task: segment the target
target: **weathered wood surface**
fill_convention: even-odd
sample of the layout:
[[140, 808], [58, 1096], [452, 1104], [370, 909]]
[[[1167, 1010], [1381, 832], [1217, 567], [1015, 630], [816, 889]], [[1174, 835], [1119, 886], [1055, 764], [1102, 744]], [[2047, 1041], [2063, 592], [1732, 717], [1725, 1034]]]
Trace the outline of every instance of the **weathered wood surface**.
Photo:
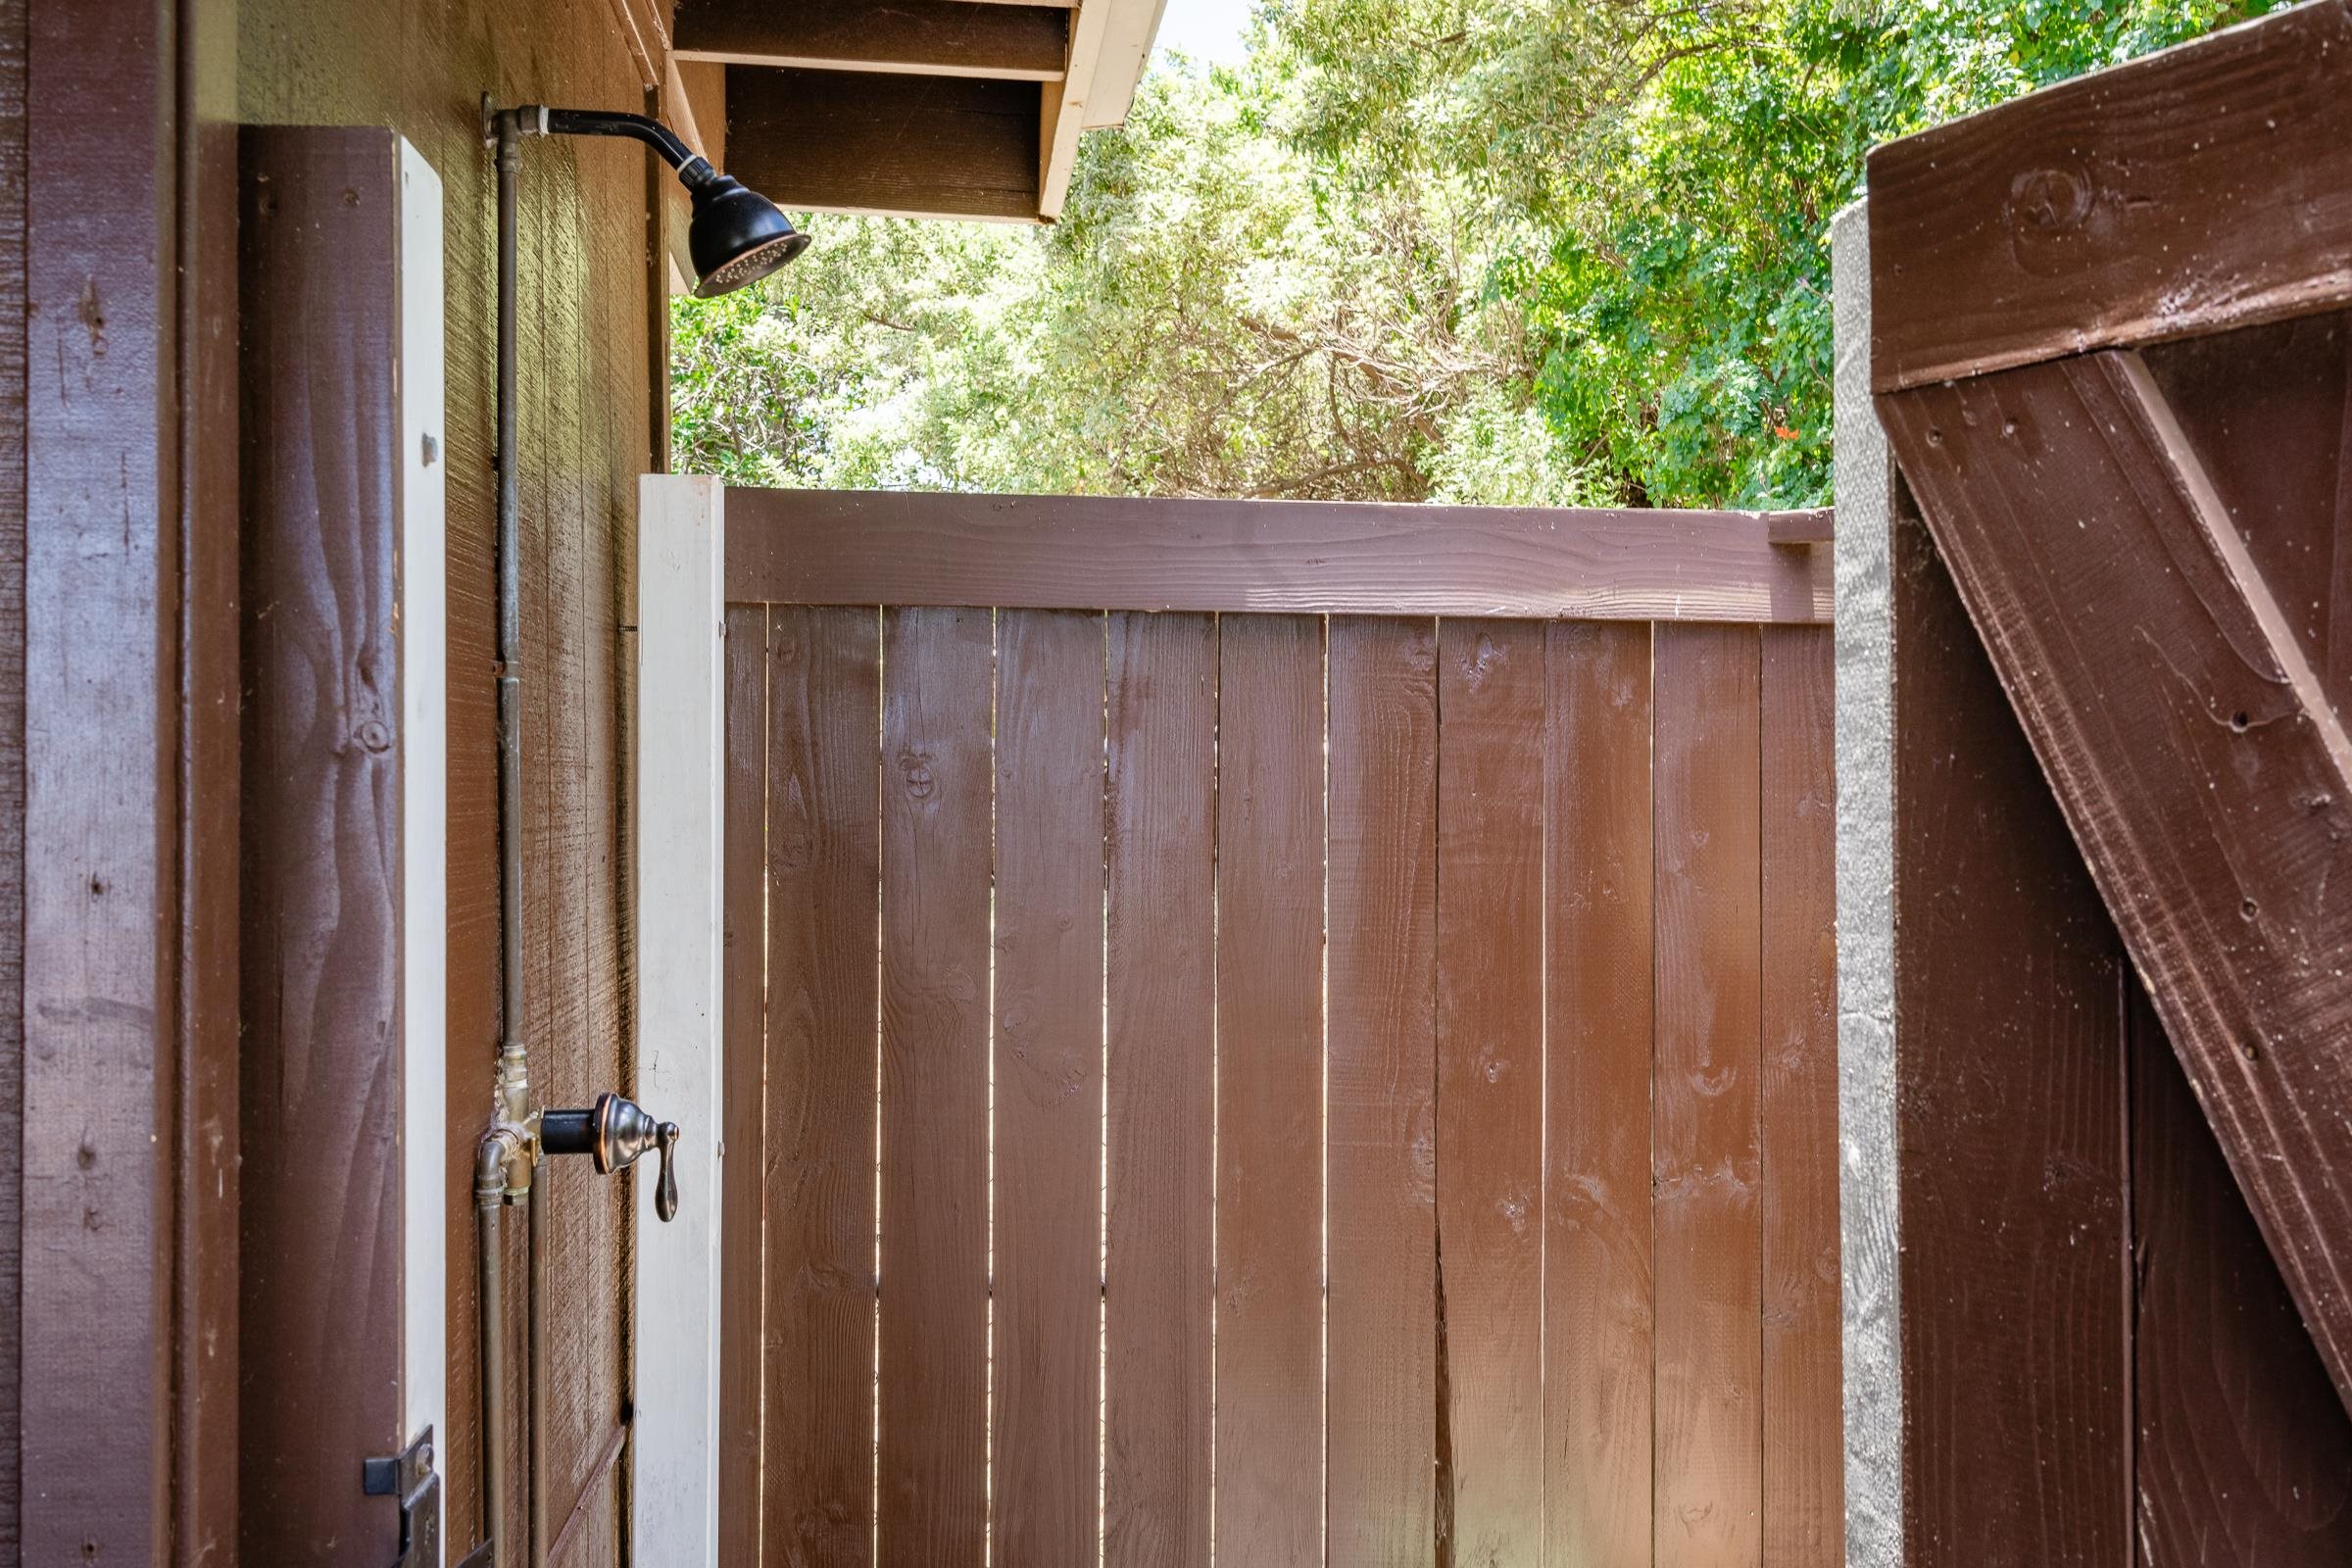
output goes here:
[[1766, 628], [1762, 634], [1761, 956], [1760, 1076], [1757, 1082], [1762, 1265], [1763, 1557], [1767, 1563], [1834, 1564], [1844, 1561], [1838, 1200], [1833, 648], [1829, 628]]
[[2128, 982], [2135, 1309], [2133, 1328], [2136, 1528], [2145, 1563], [2211, 1562], [2277, 1568], [2318, 1568], [2352, 1561], [2352, 1419], [2330, 1395], [2328, 1379], [2142, 988]]
[[729, 598], [825, 604], [992, 604], [1004, 607], [1445, 615], [1813, 622], [1830, 618], [1830, 563], [1826, 552], [1773, 548], [1767, 514], [1432, 507], [1372, 504], [741, 490], [729, 491]]
[[1646, 1561], [1652, 1541], [1653, 1347], [1651, 1115], [1653, 1012], [1651, 626], [1565, 623], [1547, 627], [1544, 774], [1547, 993], [1544, 1439], [1548, 1560], [1564, 1564]]
[[[726, 68], [728, 172], [786, 208], [960, 218], [1035, 220], [1038, 214], [1040, 89], [1034, 81], [916, 76], [877, 72], [821, 71], [732, 65]], [[731, 598], [767, 597], [729, 589]]]
[[986, 1532], [989, 1181], [988, 1137], [993, 618], [988, 611], [890, 611], [884, 620], [881, 819], [881, 1276], [879, 1430], [878, 1562], [882, 1568], [926, 1568], [941, 1561], [977, 1561]]
[[39, 1262], [21, 1273], [21, 1554], [27, 1561], [160, 1560], [169, 1553], [173, 1185], [157, 1144], [172, 1129], [175, 1101], [178, 809], [171, 786], [178, 744], [178, 517], [174, 251], [174, 62], [159, 48], [157, 8], [140, 0], [31, 8], [24, 106], [25, 146], [40, 151], [24, 190], [22, 262], [27, 372], [23, 387], [24, 508], [22, 1212], [24, 1252]]
[[872, 939], [879, 915], [880, 621], [872, 611], [770, 609], [766, 631], [766, 832], [765, 1158], [764, 1505], [761, 1538], [765, 1559], [858, 1567], [871, 1556], [878, 980]]
[[1980, 1568], [1986, 1562], [2110, 1564], [2131, 1561], [2130, 1338], [2124, 1075], [2118, 1004], [2124, 957], [1926, 528], [1907, 506], [1896, 514], [1890, 543], [1893, 1011], [1902, 1321], [1903, 1561], [1918, 1568]]
[[1875, 389], [1885, 393], [2106, 347], [2147, 344], [2352, 304], [2352, 96], [2342, 89], [2352, 46], [2352, 0], [2318, 0], [2183, 47], [2075, 80], [1875, 150], [1869, 159]]
[[2352, 487], [2343, 476], [2352, 470], [2352, 314], [2334, 313], [2158, 346], [2142, 356], [2319, 681], [2339, 713], [2352, 712], [2352, 618], [2339, 607], [2352, 606]]
[[2341, 817], [2352, 806], [2352, 746], [2315, 668], [2141, 359], [2115, 352], [1882, 399], [1895, 447], [2070, 824], [2336, 1384], [2352, 1398], [2352, 1017], [2334, 956], [2352, 947], [2352, 919], [2328, 894], [2338, 873], [2352, 874]]
[[1219, 627], [1217, 1022], [1218, 1099], [1215, 1542], [1217, 1559], [1305, 1564], [1319, 1556], [1323, 1526], [1322, 1120], [1323, 1054], [1321, 1010], [1324, 850], [1323, 627], [1313, 617], [1225, 619]]
[[679, 59], [760, 66], [1054, 81], [1063, 76], [1071, 12], [1065, 7], [980, 0], [915, 0], [912, 4], [877, 5], [868, 0], [805, 0], [786, 8], [750, 0], [693, 0], [679, 12], [675, 47]]
[[[246, 327], [244, 526], [243, 1052], [238, 1554], [249, 1560], [332, 1562], [356, 1541], [390, 1541], [383, 1505], [353, 1489], [323, 1486], [319, 1456], [396, 1454], [403, 1446], [401, 1137], [402, 1021], [401, 892], [403, 711], [399, 676], [398, 331], [398, 150], [386, 131], [249, 131], [242, 150], [242, 292], [279, 305]], [[292, 1387], [340, 1388], [337, 1399], [287, 1400]], [[337, 1151], [323, 1170], [314, 1152]]]
[[1654, 1254], [1656, 1391], [1653, 1503], [1656, 1561], [1667, 1565], [1760, 1561], [1763, 1537], [1760, 1171], [1757, 1122], [1760, 1035], [1760, 647], [1757, 632], [1743, 628], [1667, 626], [1658, 629], [1654, 659], [1655, 879]]
[[1535, 623], [1448, 619], [1439, 626], [1437, 1019], [1437, 1225], [1440, 1324], [1438, 1476], [1441, 1523], [1454, 1561], [1526, 1562], [1543, 1551], [1544, 1322], [1544, 754], [1545, 692], [1544, 626]]
[[[865, 1377], [880, 1375], [883, 1560], [914, 1557], [892, 1497], [1001, 1558], [1086, 1555], [1100, 1515], [1104, 1562], [1172, 1568], [1219, 1557], [1431, 1568], [1447, 1560], [1648, 1560], [1777, 1542], [1793, 1561], [1836, 1556], [1835, 1194], [1828, 1181], [1825, 628], [1668, 627], [1668, 679], [1714, 701], [1652, 709], [1652, 626], [1621, 622], [737, 607], [768, 620], [765, 852], [730, 852], [730, 877], [768, 887], [765, 1559], [834, 1542], [859, 1562]], [[880, 963], [886, 1054], [913, 1041], [910, 972], [926, 970], [928, 1038], [994, 1053], [994, 1080], [882, 1078], [881, 1361], [863, 1359], [845, 1277], [838, 1329], [780, 1324], [798, 1281], [854, 1268], [855, 1227], [795, 1239], [803, 1175], [781, 1173], [816, 1126], [855, 1148], [875, 1113], [860, 971]], [[884, 841], [852, 807], [870, 790], [876, 625], [885, 626]], [[908, 1454], [955, 1449], [960, 1509], [948, 1521], [913, 1489]], [[993, 1137], [993, 1280], [965, 1231]], [[819, 1489], [788, 1455], [821, 1447], [840, 1461], [830, 1514], [807, 1517]], [[808, 1024], [816, 954], [852, 1004]], [[829, 1334], [848, 1350], [822, 1378], [794, 1359]], [[1669, 947], [1704, 969], [1705, 995], [1659, 970]], [[1653, 1513], [1653, 1470], [1678, 1488], [1667, 1527]], [[817, 729], [843, 766], [797, 760]], [[952, 805], [918, 824], [910, 785]], [[1785, 931], [1759, 921], [1768, 895], [1791, 907]], [[859, 674], [795, 677], [792, 659]]]
[[1105, 1272], [1104, 1555], [1105, 1568], [1186, 1568], [1209, 1559], [1211, 1491], [1216, 1077], [1214, 875], [1216, 805], [1217, 624], [1210, 616], [1110, 614], [1106, 660], [1105, 952], [1106, 1104]]
[[[720, 818], [721, 852], [729, 863], [762, 867], [762, 875], [726, 878], [721, 889], [722, 992], [719, 1001], [724, 1038], [737, 1046], [722, 1056], [724, 1172], [765, 1172], [763, 1145], [768, 1121], [767, 916], [775, 871], [766, 865], [769, 809], [798, 801], [789, 781], [771, 795], [769, 787], [769, 609], [735, 605], [724, 617], [724, 773]], [[716, 1234], [720, 1250], [717, 1487], [720, 1494], [717, 1551], [722, 1568], [758, 1568], [761, 1561], [763, 1431], [762, 1410], [766, 1258], [793, 1259], [796, 1250], [786, 1238], [766, 1236], [764, 1185], [740, 1179], [724, 1184]]]
[[991, 1552], [1008, 1562], [1085, 1562], [1098, 1556], [1103, 1079], [1104, 620], [1099, 612], [1012, 612], [1000, 616], [995, 717], [993, 1127]]
[[[583, 143], [527, 150], [521, 220], [524, 647], [527, 770], [525, 899], [534, 937], [528, 958], [531, 1073], [547, 1103], [585, 1103], [603, 1089], [633, 1090], [624, 1052], [633, 985], [626, 930], [632, 874], [625, 816], [634, 698], [623, 672], [634, 652], [637, 476], [666, 464], [653, 404], [662, 359], [651, 328], [661, 305], [648, 211], [649, 154], [617, 143]], [[391, 0], [357, 6], [315, 0], [197, 0], [179, 14], [234, 32], [229, 118], [255, 123], [384, 125], [408, 137], [446, 181], [449, 656], [448, 1218], [450, 1324], [473, 1323], [476, 1293], [470, 1163], [494, 1058], [498, 995], [494, 709], [490, 677], [493, 617], [494, 171], [481, 146], [476, 98], [637, 107], [645, 81], [612, 0], [535, 0], [477, 11], [458, 26], [440, 0]], [[577, 1267], [555, 1269], [549, 1364], [571, 1370], [552, 1388], [550, 1521], [568, 1518], [624, 1405], [626, 1303], [607, 1286], [623, 1257], [632, 1187], [565, 1161], [559, 1170], [557, 1243]], [[447, 1430], [440, 1439], [452, 1562], [482, 1539], [474, 1334], [451, 1332]], [[603, 1568], [619, 1563], [620, 1489], [607, 1485], [576, 1534], [567, 1568]], [[160, 24], [148, 5], [135, 41], [105, 49], [102, 99], [119, 94], [123, 61], [151, 56]], [[511, 1291], [510, 1368], [521, 1367], [520, 1291]], [[88, 5], [50, 7], [86, 36]], [[687, 1140], [710, 1148], [718, 1129], [688, 1123]], [[74, 322], [79, 272], [54, 320]], [[520, 1245], [508, 1257], [509, 1279], [521, 1278]], [[654, 8], [638, 0], [629, 10], [641, 24]], [[87, 100], [69, 111], [87, 123]]]
[[1427, 1559], [1436, 1540], [1437, 1287], [1436, 1001], [1438, 710], [1436, 626], [1429, 620], [1340, 617], [1329, 625], [1328, 1055], [1328, 1560], [1337, 1568], [1378, 1568]]
[[[0, 1301], [21, 1303], [24, 1044], [23, 1003], [25, 712], [25, 464], [20, 460], [0, 463]], [[26, 180], [26, 35], [28, 0], [0, 0], [0, 438], [22, 453], [25, 434], [27, 328], [24, 261]], [[0, 1311], [0, 1477], [20, 1474], [21, 1314]], [[0, 1556], [14, 1557], [21, 1547], [19, 1489], [0, 1486]]]

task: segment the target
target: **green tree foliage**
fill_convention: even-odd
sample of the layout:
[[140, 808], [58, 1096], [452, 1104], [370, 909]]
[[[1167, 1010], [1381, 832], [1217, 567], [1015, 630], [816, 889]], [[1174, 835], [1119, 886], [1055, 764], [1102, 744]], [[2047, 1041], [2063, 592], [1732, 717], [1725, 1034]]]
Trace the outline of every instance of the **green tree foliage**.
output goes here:
[[1870, 145], [2267, 10], [2270, 0], [1262, 0], [1244, 64], [1211, 71], [1168, 60], [1146, 77], [1126, 127], [1085, 138], [1061, 221], [1046, 228], [820, 218], [807, 257], [760, 290], [675, 311], [677, 465], [746, 483], [1575, 504], [1808, 506], [1830, 498], [1831, 411], [1827, 219], [1858, 191]]

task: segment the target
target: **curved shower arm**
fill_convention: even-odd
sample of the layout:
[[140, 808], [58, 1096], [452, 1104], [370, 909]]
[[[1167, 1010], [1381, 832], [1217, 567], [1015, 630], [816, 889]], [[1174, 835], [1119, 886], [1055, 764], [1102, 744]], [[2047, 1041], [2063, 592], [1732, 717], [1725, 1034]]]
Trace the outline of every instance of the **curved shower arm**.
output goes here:
[[675, 171], [690, 190], [707, 181], [714, 172], [709, 162], [697, 155], [668, 127], [648, 116], [619, 112], [560, 109], [528, 104], [513, 111], [522, 134], [617, 136], [636, 139], [650, 146]]

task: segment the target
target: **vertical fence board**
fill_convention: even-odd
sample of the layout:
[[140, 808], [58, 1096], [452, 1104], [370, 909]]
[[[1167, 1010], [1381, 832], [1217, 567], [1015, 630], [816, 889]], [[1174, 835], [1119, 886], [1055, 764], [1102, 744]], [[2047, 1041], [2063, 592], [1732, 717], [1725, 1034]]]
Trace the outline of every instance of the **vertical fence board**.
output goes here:
[[2263, 1568], [2336, 1568], [2352, 1559], [2352, 1420], [2333, 1396], [2327, 1373], [2144, 991], [2134, 978], [2129, 983], [2133, 1246], [2138, 1281], [2133, 1342], [2136, 1535], [2150, 1568], [2176, 1563], [2256, 1564]]
[[1218, 1112], [1215, 1555], [1224, 1568], [1307, 1568], [1321, 1559], [1323, 1404], [1321, 1386], [1321, 956], [1323, 902], [1322, 625], [1302, 616], [1223, 619], [1219, 634], [1218, 936], [1217, 966]]
[[719, 1327], [718, 1562], [725, 1568], [757, 1568], [760, 1561], [761, 1377], [764, 1195], [759, 1177], [764, 1132], [766, 815], [772, 802], [768, 772], [768, 612], [763, 606], [727, 606], [724, 618], [724, 784], [720, 831], [722, 863], [734, 873], [722, 876], [723, 1037], [733, 1048], [722, 1056], [722, 1181], [718, 1233], [720, 1251]]
[[1759, 642], [1754, 628], [1660, 626], [1655, 647], [1656, 1061], [1654, 1098], [1656, 1352], [1655, 1553], [1662, 1565], [1757, 1563], [1761, 1554], [1760, 1274], [1757, 1101], [1759, 1038]]
[[1547, 628], [1547, 712], [1544, 784], [1547, 931], [1545, 1467], [1547, 1506], [1546, 1565], [1645, 1564], [1651, 1551], [1652, 1509], [1651, 1053], [1652, 1049], [1651, 632], [1647, 624], [1558, 623]]
[[1101, 614], [1006, 611], [1000, 616], [997, 703], [994, 1274], [993, 1555], [1004, 1563], [1089, 1563], [1097, 1554], [1102, 1224], [1104, 625]]
[[983, 1555], [986, 1521], [987, 1079], [991, 836], [993, 620], [988, 611], [890, 611], [885, 613], [882, 793], [882, 1105], [878, 1559], [887, 1568], [971, 1568]]
[[874, 610], [777, 608], [768, 623], [767, 1011], [766, 1016], [765, 1230], [763, 1563], [773, 1568], [860, 1568], [870, 1559], [873, 1459], [876, 925], [878, 914], [879, 623]]
[[1762, 825], [1761, 1076], [1758, 1082], [1763, 1283], [1764, 1559], [1775, 1568], [1829, 1568], [1843, 1561], [1842, 1406], [1838, 1223], [1833, 638], [1829, 627], [1762, 628]]
[[1952, 582], [1906, 494], [1889, 543], [1894, 825], [1892, 909], [1902, 1359], [1904, 1544], [1907, 1568], [1977, 1568], [1987, 1561], [2103, 1565], [2129, 1562], [2133, 1549], [2129, 1400], [2128, 1246], [2120, 944]]
[[1435, 1014], [1437, 711], [1435, 624], [1431, 621], [1336, 617], [1329, 631], [1329, 1152], [1328, 1561], [1336, 1568], [1403, 1568], [1435, 1559], [1436, 1242]]
[[1121, 613], [1109, 617], [1107, 688], [1106, 1086], [1108, 1161], [1106, 1225], [1104, 1568], [1196, 1568], [1209, 1559], [1214, 1152], [1213, 830], [1215, 807], [1216, 627], [1210, 617]]
[[1448, 619], [1439, 627], [1439, 910], [1437, 945], [1438, 1285], [1441, 1293], [1438, 1443], [1441, 1530], [1450, 1529], [1452, 1561], [1467, 1564], [1528, 1562], [1538, 1557], [1543, 1542], [1543, 1268], [1544, 1256], [1543, 733], [1544, 707], [1544, 629], [1538, 623]]

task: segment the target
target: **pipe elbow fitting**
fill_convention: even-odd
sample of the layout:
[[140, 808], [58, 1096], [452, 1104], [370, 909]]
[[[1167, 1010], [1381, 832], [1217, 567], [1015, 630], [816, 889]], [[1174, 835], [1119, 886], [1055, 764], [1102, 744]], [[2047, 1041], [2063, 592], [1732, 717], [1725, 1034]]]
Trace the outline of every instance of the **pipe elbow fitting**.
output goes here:
[[477, 1207], [490, 1209], [505, 1201], [513, 1185], [513, 1166], [524, 1156], [523, 1143], [518, 1131], [510, 1125], [500, 1124], [486, 1132], [477, 1145], [474, 1191]]

